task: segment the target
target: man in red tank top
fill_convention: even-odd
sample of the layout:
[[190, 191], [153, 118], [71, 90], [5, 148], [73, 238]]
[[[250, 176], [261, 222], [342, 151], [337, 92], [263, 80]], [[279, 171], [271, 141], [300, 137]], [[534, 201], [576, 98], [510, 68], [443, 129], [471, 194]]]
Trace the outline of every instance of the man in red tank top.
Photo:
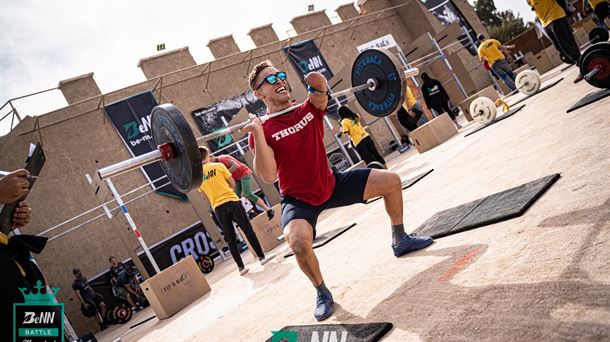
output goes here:
[[252, 172], [249, 167], [230, 155], [219, 155], [217, 156], [211, 155], [212, 162], [219, 162], [223, 164], [227, 167], [236, 183], [235, 192], [238, 197], [245, 196], [253, 205], [257, 204], [265, 210], [268, 218], [270, 221], [274, 216], [274, 211], [266, 205], [264, 201], [252, 192], [251, 177]]
[[[264, 182], [271, 183], [278, 177], [282, 197], [282, 223], [284, 235], [296, 258], [299, 266], [317, 290], [317, 295], [314, 316], [318, 321], [328, 318], [333, 312], [333, 299], [331, 293], [324, 283], [317, 258], [312, 247], [317, 219], [322, 210], [359, 203], [363, 203], [370, 198], [382, 196], [390, 219], [394, 255], [398, 257], [410, 252], [424, 248], [432, 243], [432, 238], [411, 236], [405, 233], [403, 225], [403, 202], [400, 176], [396, 173], [378, 169], [354, 169], [349, 171], [333, 173], [329, 168], [324, 143], [323, 117], [328, 103], [327, 84], [323, 75], [317, 72], [311, 72], [304, 77], [308, 87], [308, 99], [289, 112], [262, 123], [257, 117], [242, 130], [250, 133], [249, 144], [254, 154], [254, 170]], [[270, 114], [292, 107], [285, 72], [278, 71], [269, 61], [256, 64], [249, 77], [250, 86], [256, 96], [264, 102]]]

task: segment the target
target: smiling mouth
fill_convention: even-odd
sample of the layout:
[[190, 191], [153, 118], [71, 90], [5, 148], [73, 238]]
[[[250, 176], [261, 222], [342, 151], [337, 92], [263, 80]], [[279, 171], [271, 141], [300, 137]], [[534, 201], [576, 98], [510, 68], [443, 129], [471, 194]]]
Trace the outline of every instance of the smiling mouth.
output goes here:
[[277, 88], [275, 92], [279, 94], [286, 93], [287, 93], [287, 89], [284, 87], [282, 86], [278, 88], [278, 90]]

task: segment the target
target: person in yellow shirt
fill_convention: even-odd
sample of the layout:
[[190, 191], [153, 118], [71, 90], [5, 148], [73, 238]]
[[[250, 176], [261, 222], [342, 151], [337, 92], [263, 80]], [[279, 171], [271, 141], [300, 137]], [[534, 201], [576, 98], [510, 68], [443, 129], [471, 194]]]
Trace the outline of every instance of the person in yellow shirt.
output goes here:
[[599, 26], [608, 30], [609, 28], [605, 21], [609, 16], [609, 4], [607, 0], [583, 0], [583, 9], [586, 8], [587, 2], [593, 10], [597, 19], [596, 22]]
[[361, 120], [359, 115], [355, 113], [346, 106], [342, 106], [338, 108], [338, 113], [340, 117], [341, 133], [345, 133], [349, 135], [351, 141], [360, 156], [365, 162], [367, 165], [373, 162], [377, 162], [387, 167], [386, 162], [379, 152], [377, 150], [373, 141], [362, 125]]
[[[577, 64], [581, 55], [579, 48], [573, 36], [567, 17], [566, 10], [557, 2], [562, 0], [526, 0], [536, 15], [541, 24], [548, 35], [557, 51], [561, 53], [566, 57], [568, 64]], [[579, 75], [575, 82], [582, 80], [582, 75]]]
[[505, 46], [495, 39], [488, 39], [482, 34], [478, 34], [477, 37], [480, 43], [478, 50], [479, 59], [488, 63], [494, 73], [501, 78], [508, 88], [512, 91], [516, 90], [515, 81], [515, 76], [511, 67], [502, 49], [508, 50], [515, 46]]
[[[408, 130], [412, 131], [416, 129], [421, 125], [427, 122], [427, 118], [425, 117], [423, 108], [421, 106], [417, 101], [414, 95], [409, 86], [407, 86], [406, 92], [406, 96], [405, 100], [402, 105], [397, 112], [397, 117], [400, 124]], [[452, 113], [449, 115], [453, 115]]]
[[237, 243], [237, 239], [233, 223], [234, 222], [240, 227], [254, 251], [259, 258], [260, 262], [262, 266], [276, 256], [273, 254], [265, 255], [240, 200], [234, 191], [236, 184], [225, 164], [212, 162], [209, 150], [205, 147], [201, 146], [199, 149], [202, 161], [203, 173], [203, 179], [198, 191], [204, 194], [208, 199], [220, 225], [233, 258], [237, 265], [239, 272], [242, 276], [248, 272], [242, 260]]

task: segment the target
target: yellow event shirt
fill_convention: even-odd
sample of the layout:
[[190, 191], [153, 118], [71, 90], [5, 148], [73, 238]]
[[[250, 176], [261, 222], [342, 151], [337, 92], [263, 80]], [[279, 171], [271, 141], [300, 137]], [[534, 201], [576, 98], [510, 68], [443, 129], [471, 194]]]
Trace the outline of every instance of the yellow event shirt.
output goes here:
[[349, 134], [354, 146], [357, 146], [361, 141], [361, 140], [370, 135], [364, 130], [361, 124], [352, 119], [345, 118], [341, 122], [342, 131]]
[[403, 107], [407, 110], [408, 110], [414, 106], [416, 102], [416, 99], [409, 86], [407, 86], [406, 95], [406, 99], [404, 103], [403, 102]]
[[213, 209], [221, 205], [230, 201], [239, 201], [239, 199], [227, 181], [231, 176], [231, 174], [224, 164], [220, 163], [207, 163], [203, 165], [203, 181], [198, 191], [204, 193], [210, 202]]
[[498, 40], [492, 39], [488, 39], [480, 43], [478, 50], [478, 53], [481, 58], [487, 61], [490, 66], [496, 62], [502, 60], [506, 58], [500, 48], [502, 44]]
[[557, 4], [556, 0], [527, 0], [529, 5], [533, 8], [543, 27], [547, 26], [552, 22], [556, 20], [567, 16], [562, 7]]

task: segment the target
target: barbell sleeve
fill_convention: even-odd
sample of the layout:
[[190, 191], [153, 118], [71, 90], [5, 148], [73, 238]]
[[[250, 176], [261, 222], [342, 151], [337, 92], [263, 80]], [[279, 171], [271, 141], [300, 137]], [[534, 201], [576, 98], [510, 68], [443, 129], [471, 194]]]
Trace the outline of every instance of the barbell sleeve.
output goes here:
[[160, 150], [157, 149], [133, 158], [128, 159], [112, 165], [102, 168], [97, 171], [99, 176], [102, 180], [121, 174], [142, 166], [150, 164], [154, 162], [162, 160], [162, 154]]
[[595, 65], [590, 72], [583, 76], [583, 78], [587, 81], [588, 81], [602, 71], [602, 66], [600, 65]]

